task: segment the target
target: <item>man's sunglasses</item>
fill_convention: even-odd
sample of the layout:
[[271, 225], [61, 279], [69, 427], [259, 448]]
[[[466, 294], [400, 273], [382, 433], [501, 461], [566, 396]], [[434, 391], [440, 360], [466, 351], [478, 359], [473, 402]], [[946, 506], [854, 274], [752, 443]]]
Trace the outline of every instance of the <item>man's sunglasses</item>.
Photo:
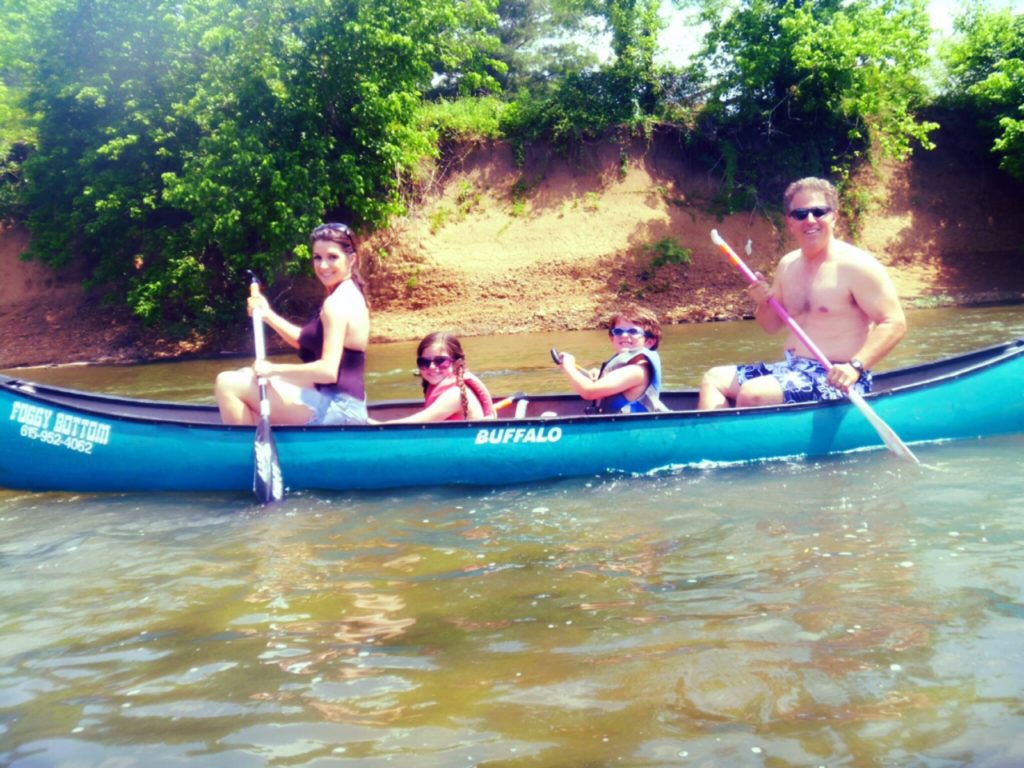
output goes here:
[[439, 370], [443, 370], [449, 367], [453, 361], [453, 358], [449, 356], [435, 356], [433, 357], [417, 357], [416, 362], [419, 369], [423, 370], [428, 369], [432, 365]]
[[820, 219], [832, 212], [832, 207], [811, 207], [809, 208], [800, 208], [792, 209], [788, 215], [795, 220], [802, 221], [807, 219], [809, 215], [814, 215], [815, 219]]
[[619, 337], [626, 335], [633, 336], [642, 336], [647, 339], [653, 338], [652, 334], [639, 328], [623, 328], [615, 327], [608, 330], [610, 336]]

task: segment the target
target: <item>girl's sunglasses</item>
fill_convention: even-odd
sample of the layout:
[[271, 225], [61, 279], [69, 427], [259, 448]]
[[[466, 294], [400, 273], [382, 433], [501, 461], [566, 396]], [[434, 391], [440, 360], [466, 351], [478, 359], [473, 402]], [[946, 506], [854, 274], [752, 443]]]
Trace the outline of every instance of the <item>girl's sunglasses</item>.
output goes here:
[[820, 219], [832, 212], [832, 208], [828, 207], [812, 207], [808, 208], [797, 208], [790, 211], [788, 215], [795, 220], [802, 221], [807, 219], [809, 215], [813, 214], [816, 219]]
[[447, 369], [453, 361], [453, 358], [449, 356], [436, 356], [434, 357], [417, 357], [416, 362], [418, 368], [422, 370], [429, 369], [431, 364], [439, 370]]

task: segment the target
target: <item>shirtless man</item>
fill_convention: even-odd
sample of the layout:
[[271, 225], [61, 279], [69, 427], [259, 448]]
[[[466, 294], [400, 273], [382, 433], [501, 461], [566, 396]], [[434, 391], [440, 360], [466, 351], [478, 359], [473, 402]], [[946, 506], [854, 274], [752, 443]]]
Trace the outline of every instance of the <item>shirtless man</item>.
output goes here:
[[792, 183], [783, 194], [788, 228], [800, 247], [781, 258], [772, 286], [761, 277], [747, 289], [747, 296], [756, 303], [756, 320], [769, 335], [788, 327], [767, 302], [773, 295], [834, 366], [827, 370], [791, 330], [785, 340], [786, 360], [778, 363], [715, 367], [706, 372], [701, 383], [698, 409], [764, 405], [842, 398], [851, 387], [864, 394], [871, 390], [871, 369], [891, 351], [905, 334], [906, 322], [896, 291], [884, 267], [870, 254], [833, 236], [839, 199], [835, 188], [825, 179], [807, 178]]

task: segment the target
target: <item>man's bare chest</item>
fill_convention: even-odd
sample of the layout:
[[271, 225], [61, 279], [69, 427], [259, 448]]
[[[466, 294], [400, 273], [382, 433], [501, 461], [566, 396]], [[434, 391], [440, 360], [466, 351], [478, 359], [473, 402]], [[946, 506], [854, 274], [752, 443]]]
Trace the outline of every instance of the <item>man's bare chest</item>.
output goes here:
[[836, 264], [827, 263], [811, 268], [805, 268], [795, 264], [783, 276], [782, 284], [784, 304], [791, 313], [798, 315], [825, 315], [832, 314], [837, 315], [850, 312], [855, 306], [851, 291], [842, 278], [842, 271]]

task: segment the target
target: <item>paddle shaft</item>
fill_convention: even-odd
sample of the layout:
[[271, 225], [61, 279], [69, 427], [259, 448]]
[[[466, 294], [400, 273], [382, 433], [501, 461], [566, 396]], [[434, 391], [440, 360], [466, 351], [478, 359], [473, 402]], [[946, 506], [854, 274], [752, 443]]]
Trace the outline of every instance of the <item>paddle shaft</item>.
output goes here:
[[[265, 359], [265, 336], [263, 314], [259, 309], [252, 312], [255, 353], [255, 359], [261, 361]], [[266, 393], [266, 378], [261, 376], [256, 379], [259, 388], [260, 410], [260, 417], [269, 419], [270, 413], [270, 405]], [[259, 283], [254, 279], [250, 285], [250, 296], [256, 296], [260, 294]]]
[[525, 392], [520, 391], [493, 404], [493, 407], [495, 411], [501, 410], [516, 401], [525, 397]]
[[[257, 421], [254, 448], [254, 473], [253, 488], [259, 502], [263, 504], [279, 501], [284, 497], [283, 480], [278, 459], [276, 446], [271, 429], [270, 418], [270, 402], [267, 394], [265, 377], [258, 375], [257, 380], [259, 399], [259, 417]], [[254, 338], [255, 357], [258, 362], [266, 358], [263, 312], [255, 309], [252, 314]], [[260, 292], [258, 279], [253, 275], [250, 290], [250, 296], [258, 296]]]

